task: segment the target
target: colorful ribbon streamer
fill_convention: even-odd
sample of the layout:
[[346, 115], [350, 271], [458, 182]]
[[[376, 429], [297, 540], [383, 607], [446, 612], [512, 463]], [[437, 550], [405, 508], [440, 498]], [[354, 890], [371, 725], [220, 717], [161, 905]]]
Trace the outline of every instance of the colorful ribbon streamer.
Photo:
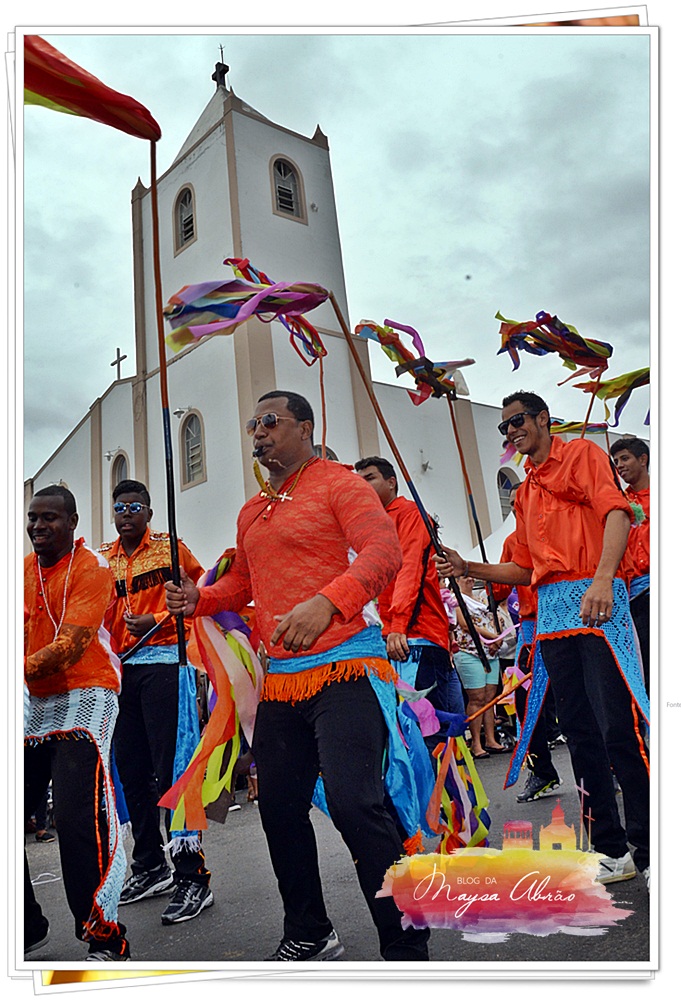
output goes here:
[[172, 296], [162, 311], [173, 332], [166, 336], [166, 342], [176, 352], [205, 336], [216, 334], [231, 335], [238, 326], [254, 316], [265, 322], [285, 316], [289, 322], [291, 317], [298, 318], [301, 314], [316, 308], [328, 298], [329, 293], [319, 285], [305, 282], [264, 284], [235, 279], [230, 281], [212, 281], [185, 286]]
[[[406, 372], [410, 372], [416, 383], [417, 392], [408, 391], [414, 405], [419, 405], [432, 396], [440, 396], [448, 392], [456, 394], [454, 378], [456, 370], [475, 363], [473, 359], [448, 362], [431, 362], [425, 355], [425, 348], [418, 332], [412, 327], [400, 324], [393, 320], [386, 319], [383, 326], [371, 321], [363, 320], [355, 327], [354, 333], [363, 339], [376, 341], [388, 357], [397, 365], [396, 372], [398, 376]], [[416, 355], [405, 346], [396, 330], [409, 334], [418, 355]]]
[[544, 312], [537, 313], [535, 321], [519, 323], [504, 317], [498, 311], [495, 318], [501, 321], [500, 333], [503, 343], [497, 354], [508, 353], [512, 359], [514, 372], [520, 365], [520, 350], [539, 356], [555, 352], [563, 361], [564, 366], [574, 371], [565, 381], [584, 374], [595, 377], [606, 369], [613, 350], [612, 346], [604, 342], [583, 338], [574, 327], [564, 323], [556, 317]]

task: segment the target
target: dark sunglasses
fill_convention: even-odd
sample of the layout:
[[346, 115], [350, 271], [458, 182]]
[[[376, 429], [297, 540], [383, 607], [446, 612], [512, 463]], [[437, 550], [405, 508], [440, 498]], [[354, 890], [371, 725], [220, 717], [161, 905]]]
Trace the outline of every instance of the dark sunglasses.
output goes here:
[[139, 513], [144, 509], [150, 509], [148, 505], [138, 502], [131, 502], [127, 503], [119, 501], [113, 504], [113, 509], [115, 514], [122, 514], [129, 509], [130, 513], [134, 515]]
[[509, 426], [516, 428], [520, 427], [524, 424], [525, 416], [537, 417], [537, 413], [533, 411], [522, 411], [503, 421], [498, 425], [498, 429], [502, 436], [506, 436]]
[[259, 417], [252, 418], [248, 420], [245, 426], [246, 432], [249, 436], [253, 436], [259, 423], [266, 429], [269, 430], [277, 426], [279, 420], [297, 420], [293, 417], [279, 416], [277, 413], [266, 413]]

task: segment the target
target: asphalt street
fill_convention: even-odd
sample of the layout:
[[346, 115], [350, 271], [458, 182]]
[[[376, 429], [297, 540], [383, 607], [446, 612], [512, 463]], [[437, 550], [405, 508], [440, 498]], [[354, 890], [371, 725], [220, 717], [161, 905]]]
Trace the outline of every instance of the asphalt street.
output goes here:
[[[203, 840], [215, 903], [195, 919], [176, 926], [162, 926], [160, 917], [169, 897], [165, 895], [121, 907], [118, 915], [127, 928], [133, 960], [155, 967], [175, 968], [178, 962], [199, 963], [261, 962], [273, 953], [282, 935], [282, 909], [256, 805], [246, 801], [246, 791], [236, 793], [241, 810], [230, 812], [224, 824], [211, 822]], [[470, 941], [459, 931], [432, 929], [430, 959], [439, 962], [525, 963], [544, 962], [559, 968], [562, 963], [641, 963], [650, 959], [649, 898], [642, 875], [634, 879], [607, 887], [617, 905], [634, 912], [605, 932], [590, 937], [559, 933], [541, 937], [525, 933], [510, 933], [503, 942]], [[376, 934], [358, 884], [350, 855], [328, 817], [313, 809], [327, 909], [346, 950], [344, 961], [380, 963]], [[478, 769], [490, 802], [489, 811], [492, 821], [489, 846], [501, 849], [504, 822], [531, 819], [536, 836], [540, 826], [548, 824], [559, 796], [567, 824], [579, 827], [579, 804], [566, 747], [560, 745], [553, 757], [563, 782], [557, 795], [520, 805], [515, 796], [524, 784], [525, 772], [514, 789], [502, 790], [509, 757], [500, 755], [479, 762]], [[85, 960], [87, 946], [76, 940], [61, 881], [58, 842], [43, 844], [27, 833], [26, 840], [29, 864], [38, 899], [50, 923], [50, 941], [31, 957], [31, 967], [50, 969]], [[426, 842], [434, 850], [437, 841]]]

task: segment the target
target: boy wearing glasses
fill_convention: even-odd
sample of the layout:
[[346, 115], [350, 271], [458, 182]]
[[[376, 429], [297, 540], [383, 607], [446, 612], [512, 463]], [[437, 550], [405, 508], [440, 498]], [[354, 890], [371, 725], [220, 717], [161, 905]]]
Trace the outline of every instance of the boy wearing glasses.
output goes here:
[[[649, 882], [649, 768], [645, 747], [638, 726], [638, 708], [649, 718], [648, 699], [644, 688], [634, 641], [623, 559], [634, 513], [621, 489], [608, 455], [596, 443], [582, 439], [566, 442], [551, 436], [548, 405], [536, 394], [519, 391], [503, 399], [501, 432], [525, 459], [526, 477], [515, 496], [516, 544], [511, 561], [495, 565], [466, 562], [452, 549], [437, 563], [441, 575], [471, 573], [485, 580], [513, 585], [531, 584], [538, 589], [537, 634], [547, 673], [536, 666], [528, 703], [546, 687], [546, 673], [554, 691], [561, 730], [567, 738], [576, 782], [582, 789], [583, 812], [594, 817], [587, 831], [594, 849], [603, 855], [596, 880], [604, 884], [634, 878], [638, 868]], [[627, 830], [622, 829], [612, 781], [611, 764], [623, 792]], [[629, 852], [628, 843], [634, 848], [634, 860]]]
[[[175, 871], [168, 867], [160, 829], [158, 800], [173, 784], [174, 776], [185, 768], [199, 740], [194, 667], [179, 667], [175, 621], [166, 614], [164, 583], [172, 577], [169, 536], [150, 530], [152, 513], [149, 493], [144, 483], [124, 479], [113, 491], [114, 520], [119, 539], [100, 548], [110, 567], [115, 582], [115, 599], [106, 619], [119, 655], [131, 650], [155, 625], [167, 619], [158, 631], [124, 663], [118, 717], [114, 735], [114, 753], [130, 817], [133, 836], [132, 873], [122, 889], [121, 906], [174, 889], [170, 901], [160, 918], [164, 925], [190, 920], [214, 903], [209, 884], [210, 877], [197, 833], [172, 834], [170, 855]], [[202, 575], [202, 568], [185, 544], [178, 540], [180, 566], [194, 582]], [[170, 822], [169, 810], [166, 814], [166, 831]]]

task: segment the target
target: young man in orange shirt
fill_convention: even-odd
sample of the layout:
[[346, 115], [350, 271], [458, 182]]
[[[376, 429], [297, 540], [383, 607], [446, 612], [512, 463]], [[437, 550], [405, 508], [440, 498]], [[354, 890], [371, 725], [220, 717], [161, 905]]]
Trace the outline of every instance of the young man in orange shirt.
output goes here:
[[[649, 882], [649, 765], [638, 725], [639, 711], [649, 718], [649, 705], [639, 668], [622, 562], [633, 514], [606, 453], [593, 442], [582, 439], [566, 442], [551, 436], [548, 405], [538, 395], [521, 391], [504, 398], [500, 431], [525, 458], [526, 477], [515, 497], [517, 539], [512, 561], [494, 565], [478, 563], [469, 564], [451, 549], [439, 563], [440, 574], [473, 575], [495, 582], [536, 586], [538, 599], [537, 634], [549, 680], [555, 693], [559, 721], [570, 751], [575, 779], [585, 790], [593, 820], [589, 830], [594, 849], [605, 856], [600, 863], [598, 882], [607, 883], [633, 878], [639, 869]], [[627, 830], [621, 826], [612, 780], [611, 764], [623, 792]], [[634, 860], [629, 853], [628, 843], [634, 848]], [[534, 676], [533, 687], [542, 679]]]
[[[435, 708], [450, 713], [464, 713], [465, 709], [460, 680], [453, 666], [449, 646], [449, 621], [440, 593], [439, 579], [432, 558], [434, 552], [431, 538], [415, 503], [398, 495], [397, 474], [391, 463], [382, 457], [373, 456], [355, 462], [355, 471], [373, 487], [396, 528], [403, 557], [402, 568], [377, 599], [388, 655], [405, 681], [418, 690], [434, 688], [427, 697]], [[444, 739], [447, 726], [441, 732], [424, 738], [430, 752]]]
[[650, 617], [650, 495], [649, 448], [645, 441], [632, 436], [625, 436], [611, 446], [610, 452], [618, 473], [627, 486], [625, 493], [632, 503], [640, 505], [645, 519], [631, 529], [627, 547], [627, 556], [633, 569], [629, 592], [631, 613], [635, 625], [640, 645], [646, 689], [649, 693], [649, 639]]
[[[74, 921], [76, 937], [89, 945], [86, 961], [127, 961], [131, 955], [123, 925], [118, 922], [117, 907], [125, 875], [126, 861], [116, 809], [114, 787], [109, 768], [111, 740], [118, 709], [117, 698], [120, 687], [120, 662], [112, 651], [102, 620], [114, 594], [107, 563], [74, 535], [78, 519], [74, 495], [62, 486], [50, 486], [36, 492], [29, 506], [27, 530], [35, 551], [24, 562], [25, 638], [25, 679], [29, 694], [25, 727], [24, 774], [25, 818], [31, 816], [52, 779], [63, 883]], [[24, 948], [26, 957], [48, 942], [49, 924], [36, 900], [25, 857]]]
[[360, 885], [378, 932], [381, 955], [391, 961], [428, 961], [428, 929], [402, 928], [401, 915], [392, 897], [376, 898], [387, 870], [403, 853], [399, 833], [384, 803], [383, 769], [388, 730], [376, 687], [394, 680], [379, 627], [366, 627], [362, 608], [385, 588], [402, 564], [398, 537], [375, 492], [347, 466], [317, 458], [312, 441], [314, 420], [310, 403], [296, 392], [274, 391], [262, 396], [245, 428], [254, 440], [254, 455], [269, 472], [269, 481], [241, 509], [237, 523], [236, 553], [230, 569], [211, 586], [198, 588], [183, 573], [182, 588], [166, 583], [168, 608], [175, 614], [210, 615], [221, 610], [239, 610], [253, 600], [269, 663], [255, 725], [253, 751], [258, 769], [260, 814], [284, 906], [284, 937], [271, 959], [275, 961], [323, 961], [339, 959], [345, 951], [327, 914], [322, 891], [314, 829], [309, 815], [314, 789], [321, 771], [330, 816], [353, 856]]
[[[194, 666], [179, 666], [175, 622], [166, 612], [164, 583], [172, 577], [169, 535], [150, 531], [152, 512], [148, 490], [142, 482], [125, 479], [113, 491], [114, 519], [119, 538], [99, 548], [109, 563], [115, 586], [115, 600], [106, 619], [119, 654], [130, 651], [149, 630], [165, 618], [169, 619], [147, 643], [124, 662], [119, 715], [114, 734], [114, 754], [130, 817], [134, 841], [131, 876], [127, 879], [121, 897], [121, 906], [172, 890], [171, 898], [160, 919], [167, 925], [191, 920], [214, 902], [198, 832], [169, 833], [170, 815], [166, 810], [166, 828], [174, 874], [167, 864], [161, 833], [158, 802], [186, 766], [200, 738]], [[181, 540], [178, 544], [181, 565], [191, 580], [197, 581], [203, 569]]]

